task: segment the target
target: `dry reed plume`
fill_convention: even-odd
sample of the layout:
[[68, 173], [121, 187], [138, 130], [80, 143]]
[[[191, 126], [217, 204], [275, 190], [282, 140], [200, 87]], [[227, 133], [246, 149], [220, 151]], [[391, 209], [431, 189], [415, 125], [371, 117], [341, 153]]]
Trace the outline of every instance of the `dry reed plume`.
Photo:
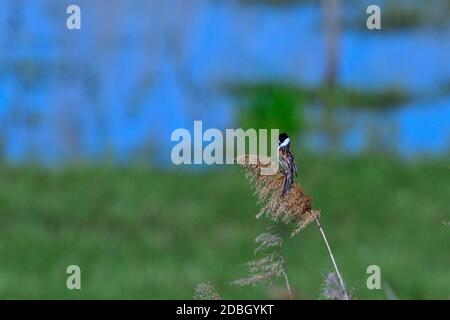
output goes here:
[[335, 272], [331, 272], [325, 277], [324, 282], [321, 289], [321, 299], [332, 300], [347, 300], [348, 298], [346, 293], [342, 288], [340, 284], [339, 278]]
[[283, 239], [276, 229], [269, 227], [267, 232], [259, 235], [254, 239], [257, 246], [254, 254], [260, 256], [254, 260], [244, 264], [248, 269], [250, 274], [248, 277], [242, 278], [231, 282], [228, 284], [241, 286], [252, 285], [254, 286], [261, 283], [270, 284], [275, 280], [282, 277], [284, 279], [289, 296], [292, 300], [292, 293], [288, 279], [285, 260], [281, 250], [283, 243]]
[[293, 223], [298, 227], [292, 232], [292, 236], [299, 232], [315, 220], [317, 225], [326, 246], [334, 267], [345, 300], [349, 300], [345, 285], [339, 271], [330, 247], [322, 227], [319, 221], [320, 217], [320, 210], [312, 210], [312, 199], [298, 183], [294, 183], [291, 189], [283, 197], [281, 193], [281, 189], [284, 179], [283, 173], [279, 172], [273, 172], [269, 175], [265, 175], [261, 174], [261, 169], [268, 169], [272, 170], [269, 158], [253, 155], [246, 155], [238, 158], [238, 163], [244, 167], [246, 176], [255, 190], [255, 194], [261, 207], [260, 211], [257, 215], [257, 219], [262, 215], [266, 215], [276, 222], [280, 221], [288, 224]]
[[293, 223], [298, 227], [292, 232], [292, 236], [299, 232], [313, 221], [320, 217], [320, 211], [312, 209], [312, 200], [310, 196], [306, 194], [304, 189], [296, 183], [292, 187], [286, 195], [282, 196], [280, 191], [282, 187], [284, 179], [284, 175], [280, 172], [270, 175], [261, 175], [260, 169], [269, 167], [269, 158], [259, 157], [256, 161], [256, 156], [246, 156], [238, 162], [244, 166], [246, 176], [255, 190], [255, 194], [261, 207], [260, 211], [257, 215], [258, 218], [265, 214], [276, 222], [281, 221], [288, 224]]
[[222, 300], [222, 299], [215, 288], [211, 282], [201, 282], [203, 283], [199, 283], [195, 289], [194, 294], [194, 299], [197, 300]]

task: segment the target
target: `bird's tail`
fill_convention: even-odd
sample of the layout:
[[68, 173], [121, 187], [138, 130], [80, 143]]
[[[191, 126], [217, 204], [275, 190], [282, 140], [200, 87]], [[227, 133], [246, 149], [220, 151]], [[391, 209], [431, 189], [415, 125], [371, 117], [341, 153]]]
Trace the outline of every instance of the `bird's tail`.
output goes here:
[[281, 193], [283, 197], [288, 191], [289, 191], [292, 186], [293, 180], [289, 175], [286, 175], [283, 183]]

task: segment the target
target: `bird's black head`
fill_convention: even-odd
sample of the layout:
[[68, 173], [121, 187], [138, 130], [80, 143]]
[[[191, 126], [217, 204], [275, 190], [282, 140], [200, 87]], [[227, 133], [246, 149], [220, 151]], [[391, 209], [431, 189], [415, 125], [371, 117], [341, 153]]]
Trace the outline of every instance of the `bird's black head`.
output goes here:
[[281, 133], [280, 135], [279, 133], [279, 145], [283, 143], [288, 137], [289, 136], [285, 133]]

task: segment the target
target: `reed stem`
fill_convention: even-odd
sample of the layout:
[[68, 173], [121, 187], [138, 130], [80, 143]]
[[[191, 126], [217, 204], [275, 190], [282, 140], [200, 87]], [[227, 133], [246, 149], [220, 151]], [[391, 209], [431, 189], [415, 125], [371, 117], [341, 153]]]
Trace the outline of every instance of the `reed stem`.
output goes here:
[[338, 278], [344, 294], [345, 300], [349, 300], [349, 296], [348, 296], [344, 282], [339, 271], [335, 260], [330, 247], [329, 245], [323, 229], [320, 223], [318, 218], [315, 219], [316, 222], [323, 239], [326, 245], [329, 255], [331, 259]]
[[287, 274], [288, 273], [284, 272], [284, 276], [286, 285], [289, 295], [289, 299], [292, 300], [293, 300], [293, 296], [292, 293], [288, 279]]

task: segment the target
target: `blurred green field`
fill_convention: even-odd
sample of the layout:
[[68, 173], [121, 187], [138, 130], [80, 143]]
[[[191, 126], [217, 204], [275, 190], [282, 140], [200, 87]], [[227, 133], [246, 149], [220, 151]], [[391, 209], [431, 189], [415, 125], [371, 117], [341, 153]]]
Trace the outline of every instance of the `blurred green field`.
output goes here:
[[[141, 168], [81, 167], [51, 170], [29, 167], [0, 167], [0, 298], [57, 298], [190, 299], [197, 283], [207, 280], [212, 281], [224, 299], [262, 299], [276, 297], [277, 290], [260, 287], [230, 287], [224, 283], [246, 275], [246, 270], [238, 265], [252, 259], [255, 236], [263, 231], [270, 223], [267, 219], [255, 220], [257, 209], [255, 200], [240, 168], [228, 167], [223, 170], [190, 171]], [[366, 267], [375, 264], [381, 266], [382, 282], [388, 284], [400, 299], [446, 299], [450, 297], [450, 224], [449, 199], [449, 163], [444, 161], [419, 161], [406, 163], [385, 158], [362, 157], [351, 159], [305, 157], [300, 160], [300, 180], [313, 197], [313, 206], [322, 210], [322, 223], [348, 287], [354, 288], [357, 299], [382, 299], [386, 297], [383, 290], [366, 289]], [[324, 274], [332, 270], [332, 266], [316, 227], [312, 225], [293, 239], [286, 238], [285, 254], [291, 284], [298, 299], [317, 299]], [[80, 265], [82, 272], [82, 290], [69, 291], [66, 287], [66, 267], [72, 264]], [[287, 237], [290, 230], [283, 228]]]

